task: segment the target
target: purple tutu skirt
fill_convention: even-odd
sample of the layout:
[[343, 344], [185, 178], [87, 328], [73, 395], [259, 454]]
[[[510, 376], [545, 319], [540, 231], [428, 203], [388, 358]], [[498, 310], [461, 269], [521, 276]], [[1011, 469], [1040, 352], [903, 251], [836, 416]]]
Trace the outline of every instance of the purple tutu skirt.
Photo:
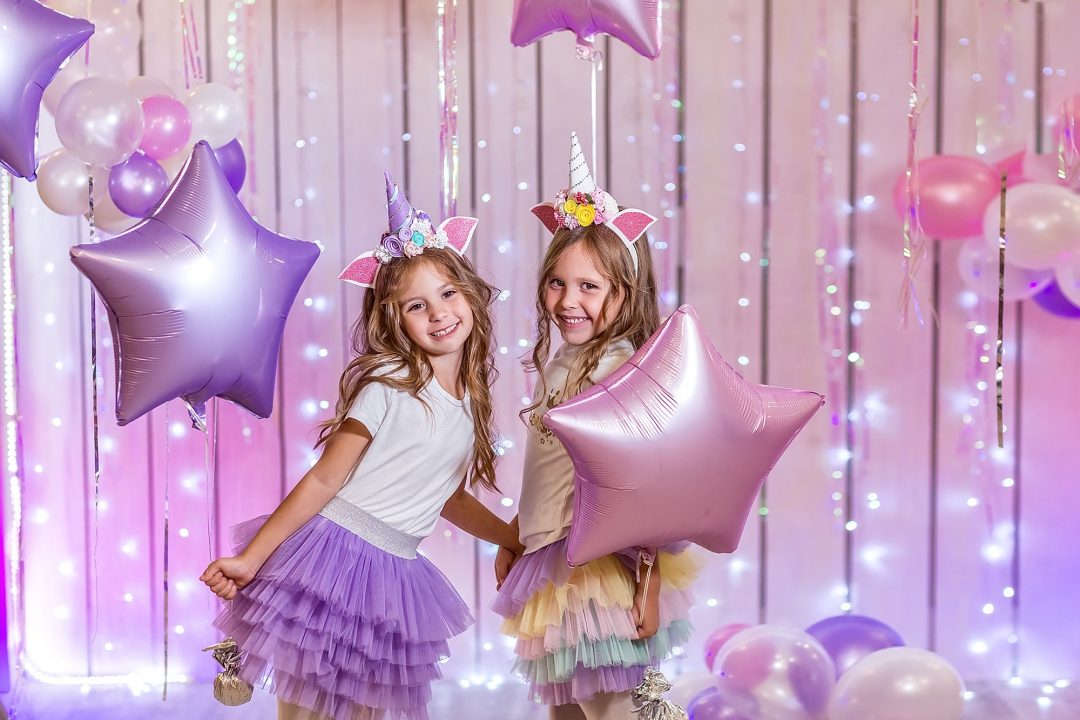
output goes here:
[[633, 613], [635, 586], [636, 553], [607, 556], [572, 569], [566, 559], [565, 538], [520, 558], [514, 565], [492, 605], [494, 611], [505, 618], [502, 631], [515, 639], [515, 671], [529, 683], [532, 700], [551, 706], [585, 702], [599, 693], [615, 693], [631, 690], [641, 683], [646, 668], [662, 661], [690, 637], [691, 628], [688, 617], [693, 600], [689, 587], [697, 575], [698, 563], [685, 544], [661, 549], [657, 556], [660, 579], [660, 627], [656, 635], [646, 640], [638, 639]]
[[[386, 711], [387, 720], [427, 720], [432, 681], [441, 677], [438, 664], [449, 656], [448, 639], [464, 631], [474, 619], [452, 585], [429, 560], [414, 553], [419, 540], [394, 529], [337, 497], [277, 548], [260, 570], [255, 580], [237, 594], [214, 621], [214, 628], [236, 640], [243, 655], [241, 674], [248, 682], [268, 688], [282, 700], [336, 719], [353, 718], [368, 708]], [[262, 517], [235, 526], [236, 547], [245, 548], [266, 519]]]

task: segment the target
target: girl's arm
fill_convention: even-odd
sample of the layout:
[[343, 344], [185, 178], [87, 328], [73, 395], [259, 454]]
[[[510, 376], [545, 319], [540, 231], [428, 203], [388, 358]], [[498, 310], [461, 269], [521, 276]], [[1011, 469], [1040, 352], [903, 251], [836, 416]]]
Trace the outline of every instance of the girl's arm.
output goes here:
[[330, 437], [319, 460], [303, 477], [272, 514], [245, 549], [236, 557], [219, 558], [210, 564], [200, 578], [217, 594], [227, 600], [232, 599], [236, 591], [251, 582], [260, 568], [279, 545], [320, 511], [336, 494], [347, 480], [358, 463], [371, 439], [371, 435], [363, 424], [350, 418]]
[[461, 529], [478, 538], [509, 549], [517, 554], [521, 554], [525, 550], [519, 541], [516, 523], [506, 523], [493, 513], [468, 491], [464, 481], [446, 503], [441, 513], [442, 517]]

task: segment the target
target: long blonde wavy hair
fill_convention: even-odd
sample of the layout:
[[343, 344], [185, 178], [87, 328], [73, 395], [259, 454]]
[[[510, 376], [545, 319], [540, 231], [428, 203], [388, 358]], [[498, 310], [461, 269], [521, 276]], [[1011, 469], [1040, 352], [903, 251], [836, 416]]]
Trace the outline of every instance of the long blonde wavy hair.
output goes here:
[[491, 388], [498, 374], [494, 359], [494, 332], [490, 307], [497, 290], [477, 274], [468, 261], [450, 249], [426, 249], [422, 255], [407, 260], [399, 259], [382, 266], [377, 274], [374, 288], [366, 292], [362, 314], [353, 325], [352, 344], [356, 356], [345, 369], [339, 382], [339, 394], [334, 418], [321, 423], [316, 448], [324, 444], [345, 422], [349, 410], [365, 386], [378, 382], [418, 397], [420, 392], [432, 379], [433, 372], [428, 358], [407, 336], [397, 298], [419, 265], [425, 263], [449, 281], [465, 298], [473, 313], [473, 329], [464, 344], [459, 381], [469, 394], [475, 433], [474, 445], [468, 477], [470, 485], [480, 484], [495, 491], [495, 448], [496, 435]]
[[[602, 304], [602, 315], [609, 320], [607, 327], [584, 345], [576, 359], [565, 388], [565, 399], [581, 392], [610, 345], [627, 338], [636, 349], [641, 346], [659, 326], [658, 292], [647, 233], [643, 233], [634, 243], [639, 263], [636, 271], [631, 257], [621, 239], [606, 226], [594, 224], [574, 229], [560, 228], [554, 235], [541, 266], [536, 298], [537, 324], [536, 332], [537, 342], [525, 369], [539, 374], [541, 391], [537, 396], [538, 400], [523, 410], [523, 417], [545, 402], [548, 389], [543, 374], [551, 350], [551, 322], [545, 306], [546, 289], [560, 258], [569, 248], [579, 243], [586, 254], [612, 286]], [[623, 303], [618, 316], [610, 317], [610, 306], [620, 298]]]

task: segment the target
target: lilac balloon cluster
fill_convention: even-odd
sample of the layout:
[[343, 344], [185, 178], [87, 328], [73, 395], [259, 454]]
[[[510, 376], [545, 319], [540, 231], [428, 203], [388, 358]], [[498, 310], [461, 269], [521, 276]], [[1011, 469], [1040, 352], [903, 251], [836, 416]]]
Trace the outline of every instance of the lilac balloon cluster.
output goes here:
[[[844, 615], [824, 619], [804, 631], [783, 626], [732, 624], [719, 628], [706, 640], [705, 658], [711, 677], [678, 679], [673, 695], [685, 702], [690, 720], [826, 720], [957, 720], [963, 711], [964, 686], [956, 672], [944, 659], [927, 651], [906, 647], [896, 631], [876, 619], [855, 615]], [[685, 699], [676, 695], [681, 686], [689, 687], [691, 692]]]

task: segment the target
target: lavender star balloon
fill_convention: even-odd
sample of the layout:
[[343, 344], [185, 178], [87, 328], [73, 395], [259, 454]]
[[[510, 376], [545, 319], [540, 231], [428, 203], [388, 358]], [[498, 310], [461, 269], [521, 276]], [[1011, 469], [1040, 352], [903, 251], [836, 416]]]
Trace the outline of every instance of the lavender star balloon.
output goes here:
[[735, 550], [760, 486], [785, 449], [825, 401], [819, 393], [750, 384], [723, 359], [709, 341], [692, 306], [679, 308], [624, 365], [583, 393], [548, 411], [543, 420], [567, 449], [575, 468], [574, 510], [567, 551], [569, 563], [577, 566], [608, 554], [639, 546], [656, 547], [689, 540], [717, 553]]
[[34, 181], [37, 165], [36, 151], [37, 131], [42, 94], [66, 59], [87, 41], [94, 32], [94, 26], [86, 20], [73, 18], [46, 7], [33, 0], [0, 0], [0, 165], [15, 175]]
[[320, 251], [315, 244], [281, 236], [257, 224], [235, 195], [210, 146], [204, 141], [196, 145], [189, 160], [156, 209], [141, 223], [110, 240], [72, 247], [72, 262], [92, 283], [108, 309], [117, 369], [116, 414], [119, 425], [125, 425], [175, 396], [183, 399], [197, 424], [205, 419], [205, 401], [218, 395], [264, 418], [271, 414], [278, 356], [286, 318], [296, 295]]
[[556, 31], [567, 30], [574, 32], [580, 45], [591, 46], [596, 33], [605, 33], [621, 40], [646, 58], [654, 59], [659, 56], [661, 47], [660, 0], [515, 0], [510, 42], [520, 48]]

